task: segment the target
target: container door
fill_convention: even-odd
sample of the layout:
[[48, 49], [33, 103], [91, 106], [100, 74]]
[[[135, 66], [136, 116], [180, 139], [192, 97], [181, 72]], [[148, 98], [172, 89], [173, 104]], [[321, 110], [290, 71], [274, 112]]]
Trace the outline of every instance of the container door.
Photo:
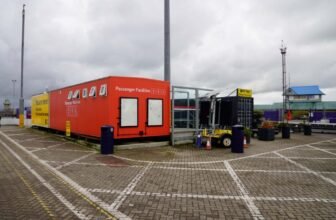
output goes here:
[[138, 99], [136, 98], [121, 98], [120, 108], [120, 127], [137, 127], [138, 125]]
[[137, 136], [139, 135], [139, 107], [138, 98], [134, 97], [121, 97], [120, 100], [120, 106], [119, 125], [117, 129], [117, 135], [125, 138]]
[[148, 100], [147, 98], [147, 125], [148, 127], [155, 126], [163, 126], [163, 100], [161, 99], [153, 99], [149, 98]]

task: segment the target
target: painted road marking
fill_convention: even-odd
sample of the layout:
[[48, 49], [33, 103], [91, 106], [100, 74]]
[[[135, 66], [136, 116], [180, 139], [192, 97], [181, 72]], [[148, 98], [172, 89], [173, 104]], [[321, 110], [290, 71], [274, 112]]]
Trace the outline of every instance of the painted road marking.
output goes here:
[[294, 159], [298, 159], [313, 160], [335, 160], [336, 158], [320, 158], [306, 157], [289, 157], [287, 158]]
[[[37, 161], [44, 165], [49, 170], [56, 176], [65, 183], [69, 185], [69, 186], [73, 188], [72, 190], [88, 202], [88, 203], [92, 205], [103, 213], [108, 215], [110, 217], [114, 217], [125, 220], [130, 218], [117, 210], [110, 209], [108, 204], [104, 202], [100, 199], [93, 195], [87, 191], [81, 186], [64, 174], [47, 163], [42, 160], [38, 157], [29, 151], [23, 146], [12, 139], [2, 132], [0, 130], [0, 134], [20, 149], [25, 152]], [[109, 213], [106, 213], [98, 207], [95, 207], [95, 204], [97, 204], [101, 207], [109, 212]], [[110, 213], [114, 216], [109, 215]]]
[[[34, 153], [35, 152], [46, 150], [48, 149], [52, 151], [56, 151], [71, 152], [79, 152], [88, 153], [92, 153], [90, 152], [96, 153], [96, 151], [88, 150], [80, 150], [64, 149], [58, 149], [42, 148], [37, 148], [39, 149], [33, 148], [36, 150], [33, 150], [29, 151]], [[26, 148], [29, 149], [29, 147]], [[32, 149], [31, 147], [30, 149]]]
[[[328, 157], [330, 158], [326, 158], [310, 157], [299, 157], [293, 156], [295, 157], [289, 157], [287, 158], [294, 159], [299, 159], [314, 160], [335, 160], [336, 158]], [[253, 158], [249, 158], [252, 159], [277, 159], [284, 160], [280, 157], [257, 157]], [[312, 149], [309, 151], [317, 151], [313, 149]]]
[[[138, 160], [120, 156], [112, 155], [110, 156], [120, 159], [135, 162], [142, 163], [146, 163], [165, 164], [186, 164], [190, 165], [197, 164], [205, 164], [222, 163], [225, 161], [230, 161], [228, 162], [239, 160], [250, 158], [258, 157], [264, 155], [271, 153], [278, 152], [286, 150], [298, 148], [302, 147], [306, 147], [308, 144], [304, 144], [302, 145], [298, 145], [285, 148], [277, 150], [270, 151], [257, 154], [230, 159], [224, 160], [209, 161], [191, 162], [185, 162], [159, 161], [154, 161]], [[309, 144], [316, 144], [317, 144], [329, 141], [329, 140], [325, 141], [320, 141], [312, 143]], [[330, 139], [333, 140], [335, 139]]]
[[82, 211], [78, 209], [71, 203], [65, 198], [52, 186], [41, 176], [30, 166], [17, 154], [5, 143], [1, 140], [0, 141], [0, 142], [16, 159], [34, 175], [50, 192], [54, 195], [70, 210], [79, 218], [82, 219], [88, 219], [82, 212]]
[[[147, 192], [133, 191], [128, 194], [128, 195], [137, 196], [148, 196], [157, 197], [178, 198], [182, 198], [205, 199], [211, 199], [226, 200], [230, 199], [235, 200], [243, 200], [246, 198], [243, 196], [219, 195], [196, 194], [180, 193], [167, 193]], [[315, 198], [301, 197], [270, 197], [254, 196], [250, 196], [251, 201], [252, 200], [261, 201], [289, 201], [312, 202], [335, 203], [336, 203], [336, 199]], [[120, 190], [115, 190], [86, 188], [87, 191], [91, 192], [111, 194], [124, 194], [124, 192]]]
[[[202, 171], [223, 172], [228, 172], [228, 170], [227, 169], [223, 169], [217, 168], [219, 169], [197, 168], [186, 168], [170, 167], [152, 166], [151, 169], [159, 169], [176, 170], [197, 171]], [[259, 170], [253, 169], [249, 170], [245, 169], [235, 169], [236, 172], [251, 172], [272, 173], [311, 173], [307, 171], [284, 170]], [[93, 166], [111, 166], [110, 164], [100, 163], [92, 163], [80, 162], [76, 162], [72, 164], [74, 165]], [[63, 161], [59, 161], [43, 160], [44, 162], [51, 163], [60, 163], [64, 164], [68, 162]], [[328, 171], [321, 171], [317, 172], [316, 170], [317, 173], [326, 174], [336, 174], [336, 172]], [[146, 166], [138, 165], [130, 165], [126, 167], [140, 168], [144, 168]], [[278, 157], [281, 159], [283, 158]], [[120, 166], [123, 167], [123, 166], [124, 165]]]
[[240, 179], [231, 166], [228, 161], [224, 161], [224, 164], [230, 175], [235, 182], [239, 189], [241, 195], [243, 196], [245, 204], [246, 204], [248, 208], [254, 219], [264, 219], [260, 211], [255, 204], [251, 198], [250, 198], [248, 190], [246, 188]]
[[226, 169], [218, 168], [219, 169], [215, 168], [191, 168], [175, 167], [171, 167], [157, 166], [153, 166], [152, 169], [158, 169], [175, 170], [185, 170], [190, 171], [188, 170], [193, 171], [214, 171], [223, 172], [227, 172], [227, 170]]
[[32, 141], [44, 139], [49, 138], [47, 137], [41, 137], [37, 136], [39, 137], [27, 139], [18, 141], [18, 143], [29, 141]]
[[133, 190], [136, 186], [137, 184], [148, 170], [152, 167], [153, 163], [150, 163], [140, 171], [133, 179], [128, 185], [122, 192], [122, 194], [120, 194], [110, 206], [110, 208], [117, 210], [127, 197]]
[[102, 189], [98, 189], [86, 188], [86, 190], [90, 192], [101, 193], [116, 194], [123, 194], [123, 191], [119, 190], [114, 190]]
[[57, 171], [58, 170], [65, 167], [77, 162], [78, 161], [79, 161], [88, 157], [94, 154], [96, 154], [96, 152], [91, 152], [93, 153], [90, 153], [86, 155], [83, 156], [71, 161], [56, 167]]
[[321, 178], [327, 182], [335, 186], [336, 186], [336, 182], [331, 179], [324, 176], [319, 173], [312, 170], [303, 165], [296, 162], [277, 152], [274, 153], [276, 154], [283, 158], [289, 162], [305, 170], [310, 173], [315, 175], [316, 176]]
[[[336, 156], [336, 153], [333, 153], [325, 149], [320, 148], [309, 145], [306, 146], [309, 146], [310, 148], [314, 148], [313, 149], [321, 151], [326, 153], [331, 154]], [[336, 158], [332, 158], [335, 159], [336, 159]]]
[[18, 133], [8, 134], [6, 135], [10, 137], [14, 136], [18, 136], [27, 134], [31, 134], [27, 132], [21, 132], [23, 133]]
[[41, 206], [45, 212], [49, 215], [50, 218], [55, 219], [55, 215], [52, 212], [49, 207], [43, 200], [36, 192], [33, 188], [29, 181], [25, 178], [24, 177], [21, 172], [17, 170], [11, 162], [6, 155], [2, 154], [4, 153], [0, 151], [0, 155], [4, 160], [8, 164], [12, 171], [14, 170], [14, 171], [31, 193]]

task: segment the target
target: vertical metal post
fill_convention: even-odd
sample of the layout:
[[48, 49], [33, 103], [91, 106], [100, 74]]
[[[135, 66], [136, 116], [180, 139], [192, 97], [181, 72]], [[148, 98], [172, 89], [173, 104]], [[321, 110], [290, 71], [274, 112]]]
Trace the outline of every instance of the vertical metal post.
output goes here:
[[287, 106], [286, 107], [287, 102], [286, 93], [287, 88], [286, 81], [286, 49], [287, 49], [284, 45], [282, 40], [282, 44], [280, 49], [282, 56], [282, 70], [283, 74], [282, 78], [283, 90], [283, 112], [282, 116], [283, 120], [281, 121], [285, 122], [285, 114]]
[[169, 0], [164, 0], [164, 80], [167, 81], [171, 81], [170, 76], [170, 5]]
[[196, 116], [195, 126], [196, 130], [200, 128], [199, 125], [199, 115], [200, 111], [199, 107], [200, 109], [199, 102], [199, 89], [196, 89], [195, 100]]
[[175, 94], [174, 95], [175, 91], [175, 87], [173, 85], [172, 87], [172, 103], [171, 118], [172, 119], [171, 124], [172, 124], [171, 127], [171, 145], [174, 146], [175, 144], [175, 139], [174, 141], [175, 135], [174, 137], [175, 128], [174, 130], [175, 124], [174, 126], [175, 120]]
[[173, 85], [172, 88], [172, 102], [171, 117], [171, 145], [174, 146], [174, 122], [175, 120], [174, 113], [175, 106], [174, 102], [175, 98], [174, 95], [174, 91], [175, 87]]
[[24, 127], [24, 107], [23, 90], [23, 81], [24, 63], [24, 37], [25, 19], [25, 4], [23, 4], [22, 17], [22, 37], [21, 54], [21, 84], [20, 95], [19, 112], [20, 116], [19, 117], [19, 127]]
[[13, 86], [13, 98], [15, 98], [15, 84], [17, 80], [12, 80]]
[[189, 126], [190, 120], [190, 107], [189, 109], [190, 105], [190, 97], [189, 92], [185, 92], [187, 93], [187, 128], [191, 127]]

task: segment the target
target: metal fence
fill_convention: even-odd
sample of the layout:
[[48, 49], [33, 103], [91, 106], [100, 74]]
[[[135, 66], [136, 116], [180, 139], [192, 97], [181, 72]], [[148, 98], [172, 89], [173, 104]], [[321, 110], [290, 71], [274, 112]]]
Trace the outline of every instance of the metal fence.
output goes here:
[[171, 116], [172, 120], [171, 129], [171, 144], [174, 145], [177, 143], [186, 142], [192, 142], [195, 136], [195, 132], [199, 132], [199, 127], [200, 101], [200, 97], [204, 96], [207, 92], [212, 91], [211, 89], [197, 88], [192, 87], [176, 86], [172, 86], [172, 109]]

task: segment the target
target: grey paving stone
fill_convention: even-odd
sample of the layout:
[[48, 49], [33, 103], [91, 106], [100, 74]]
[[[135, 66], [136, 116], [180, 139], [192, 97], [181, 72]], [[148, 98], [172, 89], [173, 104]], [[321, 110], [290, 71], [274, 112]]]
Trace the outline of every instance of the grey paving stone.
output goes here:
[[155, 197], [133, 196], [129, 196], [120, 208], [119, 210], [134, 219], [235, 219], [252, 219], [251, 215], [242, 201], [230, 200], [199, 199], [187, 198], [177, 198]]
[[260, 170], [289, 171], [303, 171], [303, 169], [289, 162], [282, 158], [278, 157], [279, 158], [274, 158], [270, 159], [266, 158], [247, 158], [243, 160], [229, 162], [234, 169], [239, 170]]
[[69, 162], [88, 154], [89, 154], [88, 152], [64, 151], [55, 151], [47, 150], [49, 151], [43, 150], [45, 151], [38, 151], [33, 153], [40, 158], [42, 160], [50, 161]]
[[228, 172], [215, 172], [192, 170], [176, 170], [158, 169], [153, 167], [143, 176], [141, 180], [135, 188], [134, 191], [148, 192], [171, 193], [197, 194], [206, 195], [231, 195], [235, 196], [240, 194], [237, 187], [233, 180], [230, 176]]
[[320, 219], [336, 219], [336, 203], [307, 202], [286, 201], [256, 201], [257, 206], [261, 212], [265, 219]]
[[61, 169], [61, 172], [69, 177], [80, 185], [85, 188], [96, 189], [110, 189], [123, 190], [129, 183], [138, 173], [142, 169], [135, 167], [121, 167], [99, 166], [100, 167], [89, 165], [85, 165], [73, 164]]
[[278, 197], [298, 197], [319, 198], [323, 198], [336, 199], [336, 191], [334, 186], [320, 178], [312, 174], [306, 173], [258, 173], [248, 172], [250, 173], [239, 172], [238, 175], [247, 189], [251, 195], [255, 196]]
[[281, 154], [287, 157], [300, 157], [317, 158], [333, 158], [336, 156], [322, 151], [313, 149], [308, 147], [303, 147], [299, 149], [292, 149], [286, 150], [279, 152]]
[[[320, 172], [324, 176], [336, 181], [335, 162], [335, 155], [305, 146], [295, 147], [299, 145], [310, 144], [315, 147], [335, 152], [336, 143], [312, 143], [336, 137], [334, 135], [318, 134], [307, 136], [300, 134], [292, 134], [289, 140], [282, 139], [278, 135], [274, 142], [264, 142], [253, 139], [249, 148], [245, 148], [245, 154], [232, 154], [230, 149], [215, 148], [210, 151], [203, 150], [188, 146], [152, 148], [148, 149], [116, 150], [116, 156], [95, 154], [89, 156], [61, 169], [62, 173], [84, 189], [84, 193], [90, 194], [107, 205], [111, 205], [118, 198], [121, 204], [118, 210], [133, 219], [252, 219], [251, 213], [246, 204], [236, 183], [225, 168], [223, 161], [227, 159], [239, 178], [248, 198], [254, 203], [266, 219], [335, 219], [335, 210], [336, 190], [335, 186], [276, 155], [271, 151], [277, 151], [294, 161], [312, 170]], [[5, 166], [0, 166], [0, 182], [0, 191], [4, 193], [5, 197], [0, 196], [0, 214], [4, 213], [5, 219], [45, 219], [45, 212], [21, 184], [17, 184], [18, 178]], [[92, 205], [78, 193], [69, 188], [60, 177], [57, 177], [15, 146], [11, 145], [12, 149], [16, 152], [67, 199], [73, 204], [83, 210], [86, 216], [92, 219], [106, 219], [105, 215]], [[41, 160], [47, 160], [49, 165], [57, 167], [86, 155], [90, 149], [72, 142], [67, 142], [62, 145], [33, 153]], [[13, 139], [19, 141], [22, 146], [29, 150], [37, 149], [64, 142], [61, 138], [28, 129], [16, 129], [9, 131], [3, 131], [11, 128], [1, 127], [0, 131], [10, 134]], [[59, 219], [75, 219], [74, 214], [61, 203], [26, 170], [21, 166], [19, 161], [13, 159], [13, 164], [19, 169], [32, 184], [37, 193], [51, 209]], [[48, 137], [41, 142], [28, 141], [31, 138], [35, 138], [39, 136]], [[146, 172], [142, 173], [149, 162], [153, 162]], [[11, 143], [0, 136], [1, 140]], [[11, 193], [16, 187], [18, 192]], [[324, 161], [320, 158], [329, 158]], [[16, 198], [11, 200], [10, 195]]]

